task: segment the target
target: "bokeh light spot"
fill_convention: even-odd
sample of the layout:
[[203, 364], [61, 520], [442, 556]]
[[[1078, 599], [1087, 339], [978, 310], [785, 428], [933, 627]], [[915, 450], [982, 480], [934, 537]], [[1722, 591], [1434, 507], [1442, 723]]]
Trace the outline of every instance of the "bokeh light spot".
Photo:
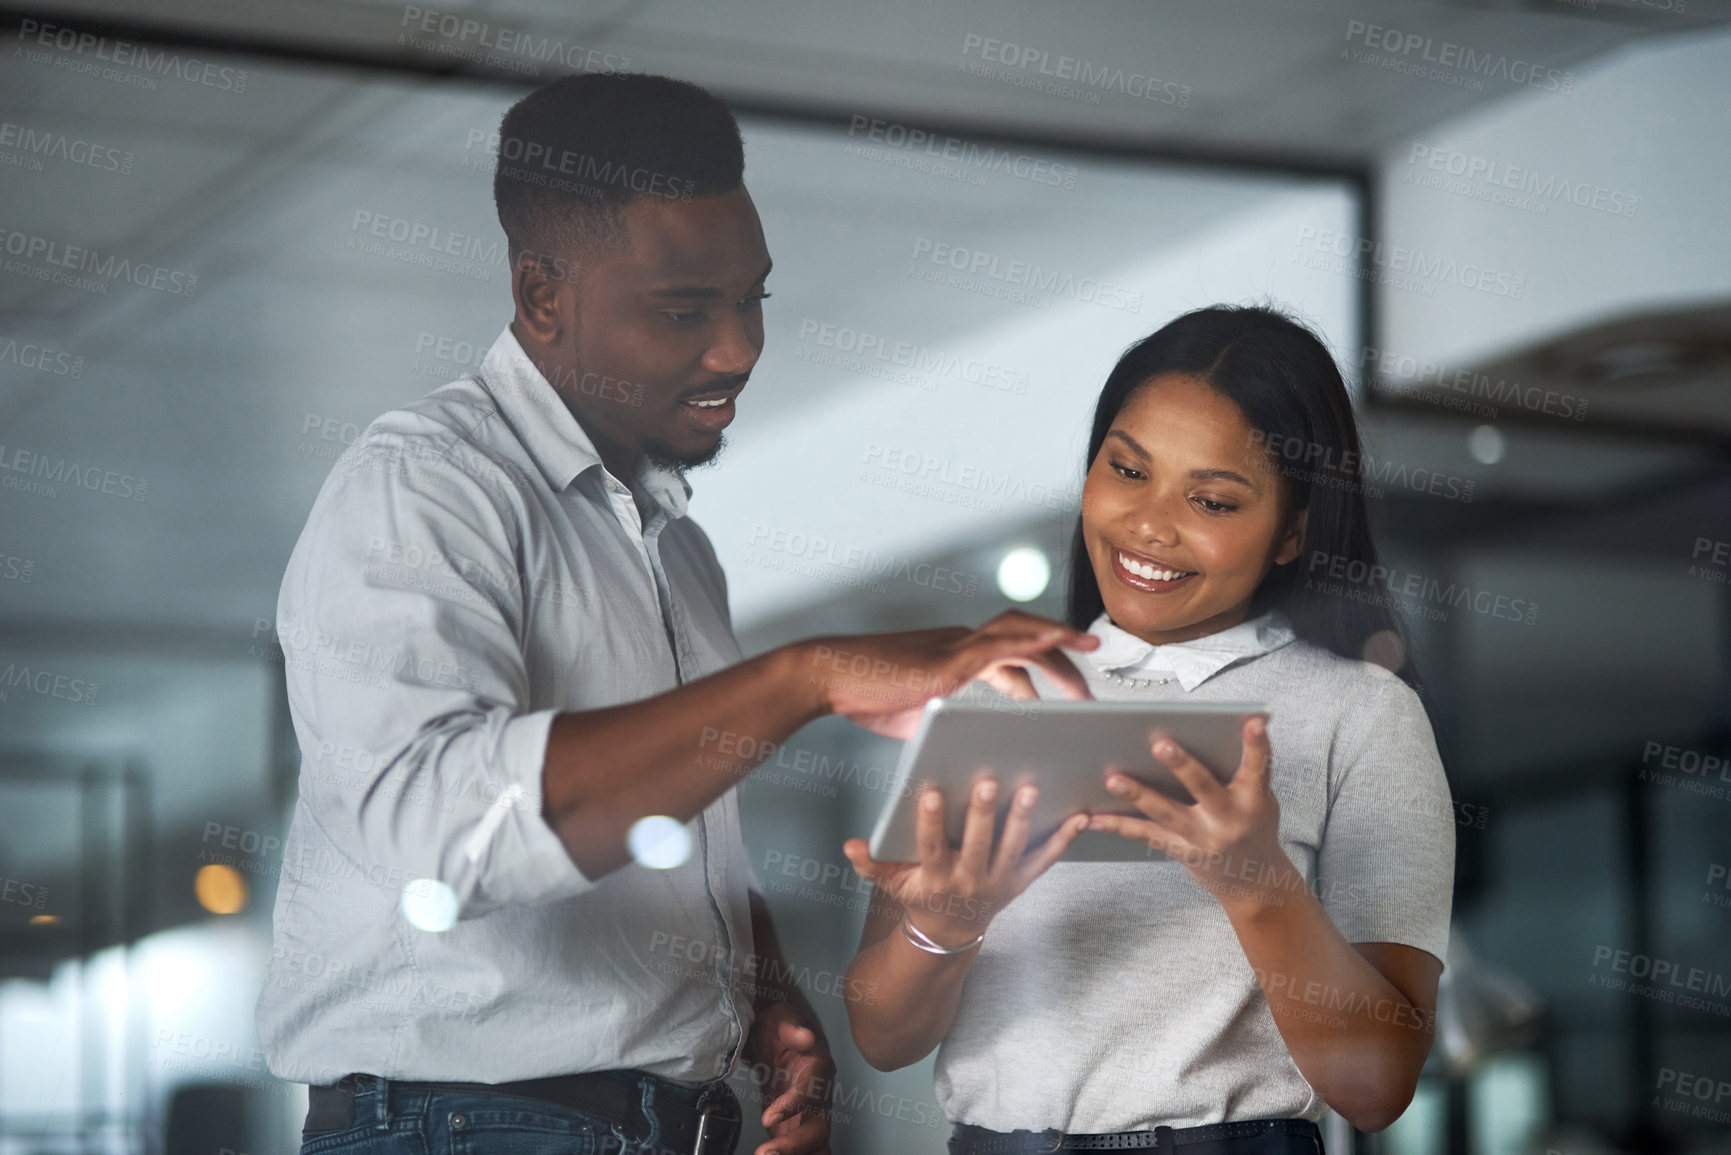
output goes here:
[[1051, 565], [1044, 551], [1031, 547], [1019, 547], [1008, 552], [1001, 561], [996, 575], [999, 588], [1006, 597], [1019, 602], [1031, 601], [1039, 597], [1048, 587], [1051, 575]]
[[670, 869], [680, 866], [689, 858], [692, 848], [692, 838], [685, 826], [672, 817], [652, 814], [635, 822], [628, 833], [628, 848], [634, 860], [641, 865], [654, 869]]
[[237, 870], [230, 866], [221, 864], [208, 864], [198, 870], [194, 882], [195, 897], [202, 907], [212, 913], [224, 915], [237, 913], [245, 908], [249, 895], [249, 889], [244, 879]]
[[450, 886], [435, 879], [419, 878], [410, 881], [404, 888], [401, 901], [402, 912], [410, 924], [423, 931], [438, 933], [448, 930], [456, 923], [459, 907], [457, 896]]

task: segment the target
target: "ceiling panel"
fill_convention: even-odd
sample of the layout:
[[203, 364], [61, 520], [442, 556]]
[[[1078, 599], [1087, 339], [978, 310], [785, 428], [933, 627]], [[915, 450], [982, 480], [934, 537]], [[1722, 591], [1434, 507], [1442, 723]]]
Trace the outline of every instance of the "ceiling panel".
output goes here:
[[586, 4], [580, 13], [554, 0], [501, 4], [346, 3], [336, 0], [231, 3], [212, 0], [74, 0], [49, 7], [11, 6], [14, 20], [109, 22], [115, 35], [156, 33], [206, 45], [228, 41], [265, 49], [455, 71], [521, 85], [575, 68], [627, 68], [679, 74], [742, 101], [835, 114], [870, 112], [914, 120], [1198, 151], [1352, 163], [1418, 128], [1523, 90], [1520, 79], [1536, 66], [1544, 76], [1567, 74], [1584, 61], [1644, 35], [1680, 34], [1731, 17], [1731, 0], [1693, 0], [1686, 10], [1613, 0], [1582, 7], [1560, 3], [1442, 4], [1403, 0], [1215, 0], [1207, 4], [1113, 0], [1057, 5], [1031, 0], [983, 0], [937, 5], [908, 0], [864, 4], [833, 0], [767, 0], [721, 5], [695, 0]]

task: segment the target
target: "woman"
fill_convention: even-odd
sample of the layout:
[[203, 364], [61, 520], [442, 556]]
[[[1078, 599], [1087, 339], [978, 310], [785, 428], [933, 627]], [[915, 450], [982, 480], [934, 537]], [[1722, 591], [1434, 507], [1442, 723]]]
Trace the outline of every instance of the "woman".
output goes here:
[[[1331, 574], [1368, 572], [1377, 560], [1358, 477], [1359, 440], [1346, 390], [1333, 360], [1313, 333], [1270, 309], [1212, 307], [1183, 316], [1129, 349], [1108, 378], [1095, 412], [1071, 573], [1069, 621], [1102, 639], [1079, 663], [1099, 699], [1266, 702], [1269, 720], [1245, 725], [1243, 764], [1226, 787], [1166, 739], [1152, 749], [1195, 798], [1182, 805], [1115, 774], [1106, 782], [1134, 814], [1075, 816], [1042, 846], [1024, 855], [1033, 788], [1017, 792], [998, 847], [991, 847], [996, 784], [976, 787], [959, 852], [945, 844], [938, 796], [922, 799], [920, 862], [876, 863], [857, 839], [845, 851], [879, 892], [846, 986], [875, 996], [848, 1002], [854, 1039], [867, 1060], [887, 1071], [937, 1053], [938, 1100], [955, 1126], [953, 1153], [1185, 1146], [1187, 1154], [1318, 1150], [1316, 1120], [1330, 1107], [1364, 1131], [1383, 1129], [1405, 1110], [1431, 1043], [1436, 992], [1446, 946], [1453, 858], [1452, 807], [1431, 730], [1418, 695], [1395, 675], [1361, 657], [1398, 651], [1396, 623], [1367, 588], [1344, 587]], [[1053, 862], [1083, 829], [1140, 840], [1170, 857], [1156, 862]]]

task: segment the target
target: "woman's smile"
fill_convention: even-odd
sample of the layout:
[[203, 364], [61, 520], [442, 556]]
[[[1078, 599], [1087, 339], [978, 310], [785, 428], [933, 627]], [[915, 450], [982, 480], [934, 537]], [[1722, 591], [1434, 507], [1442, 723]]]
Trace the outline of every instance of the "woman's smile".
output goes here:
[[1182, 587], [1191, 579], [1199, 576], [1197, 571], [1187, 569], [1121, 548], [1114, 548], [1112, 573], [1122, 583], [1140, 591], [1152, 593], [1167, 593]]

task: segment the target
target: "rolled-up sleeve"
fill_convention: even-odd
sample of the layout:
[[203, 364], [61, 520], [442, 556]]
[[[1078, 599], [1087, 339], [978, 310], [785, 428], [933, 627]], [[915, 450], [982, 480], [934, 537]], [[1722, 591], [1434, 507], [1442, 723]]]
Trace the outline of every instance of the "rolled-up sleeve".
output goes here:
[[1446, 955], [1452, 899], [1455, 821], [1452, 799], [1427, 715], [1418, 694], [1393, 675], [1378, 671], [1375, 684], [1344, 711], [1331, 763], [1328, 813], [1318, 864], [1318, 893], [1332, 920], [1349, 942], [1394, 942], [1424, 950], [1441, 960]]
[[553, 709], [532, 709], [524, 646], [526, 610], [512, 472], [455, 441], [370, 432], [342, 458], [322, 491], [288, 568], [278, 605], [277, 634], [283, 653], [290, 706], [302, 752], [301, 799], [335, 846], [372, 878], [439, 881], [455, 892], [459, 917], [472, 918], [509, 904], [545, 903], [591, 888], [542, 814], [542, 774]]

